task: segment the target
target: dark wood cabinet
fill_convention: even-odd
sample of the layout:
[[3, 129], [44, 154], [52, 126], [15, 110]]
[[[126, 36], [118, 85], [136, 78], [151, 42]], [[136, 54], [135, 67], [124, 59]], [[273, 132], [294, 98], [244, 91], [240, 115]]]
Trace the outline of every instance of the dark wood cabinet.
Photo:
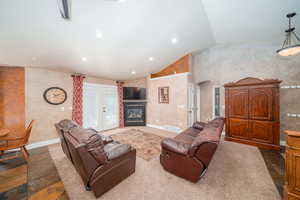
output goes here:
[[280, 150], [279, 139], [280, 130], [279, 109], [279, 86], [282, 81], [276, 80], [263, 80], [255, 78], [245, 78], [233, 83], [224, 84], [225, 90], [225, 104], [226, 126], [226, 135], [225, 139], [229, 141], [233, 141], [258, 146], [264, 148]]
[[285, 186], [284, 199], [287, 200], [300, 200], [300, 132], [292, 131], [286, 131], [286, 135], [287, 135], [286, 139], [287, 143], [286, 148], [285, 171], [286, 169], [285, 178]]

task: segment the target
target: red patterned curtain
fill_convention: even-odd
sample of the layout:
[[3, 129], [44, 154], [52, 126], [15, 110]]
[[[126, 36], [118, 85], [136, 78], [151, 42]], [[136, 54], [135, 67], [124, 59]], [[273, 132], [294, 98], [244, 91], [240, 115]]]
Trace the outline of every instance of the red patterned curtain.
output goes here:
[[84, 76], [79, 74], [74, 74], [76, 75], [72, 75], [73, 81], [73, 106], [72, 115], [72, 119], [80, 125], [82, 126], [83, 124], [83, 108], [82, 110], [83, 104], [83, 79], [85, 78]]
[[117, 80], [118, 95], [119, 111], [119, 128], [124, 128], [124, 112], [123, 97], [123, 88], [124, 82], [118, 81]]

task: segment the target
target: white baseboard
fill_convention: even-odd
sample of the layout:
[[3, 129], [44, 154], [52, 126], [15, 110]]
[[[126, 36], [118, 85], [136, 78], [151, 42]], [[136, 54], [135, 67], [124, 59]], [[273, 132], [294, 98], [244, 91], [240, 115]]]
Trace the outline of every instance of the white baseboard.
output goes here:
[[[148, 127], [155, 128], [168, 131], [178, 133], [182, 132], [182, 130], [178, 128], [178, 130], [174, 130], [167, 128], [163, 126], [154, 125], [150, 124], [147, 124]], [[170, 127], [169, 125], [168, 127]], [[175, 128], [177, 128], [176, 126]]]
[[57, 138], [49, 140], [33, 143], [28, 145], [26, 145], [27, 150], [28, 149], [32, 149], [41, 147], [49, 145], [58, 143], [60, 142], [60, 138]]

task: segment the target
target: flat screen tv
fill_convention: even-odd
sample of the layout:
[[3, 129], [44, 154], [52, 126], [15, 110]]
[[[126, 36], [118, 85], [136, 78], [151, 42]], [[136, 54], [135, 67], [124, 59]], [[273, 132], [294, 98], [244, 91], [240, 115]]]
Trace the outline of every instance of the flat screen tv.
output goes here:
[[126, 100], [146, 100], [146, 88], [132, 87], [124, 87], [123, 90], [123, 99]]

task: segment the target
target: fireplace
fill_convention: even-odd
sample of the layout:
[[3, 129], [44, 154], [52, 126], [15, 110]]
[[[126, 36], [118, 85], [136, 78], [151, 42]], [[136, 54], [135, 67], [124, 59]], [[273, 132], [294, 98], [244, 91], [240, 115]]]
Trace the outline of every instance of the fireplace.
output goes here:
[[124, 102], [124, 122], [125, 126], [145, 126], [146, 124], [146, 102]]

